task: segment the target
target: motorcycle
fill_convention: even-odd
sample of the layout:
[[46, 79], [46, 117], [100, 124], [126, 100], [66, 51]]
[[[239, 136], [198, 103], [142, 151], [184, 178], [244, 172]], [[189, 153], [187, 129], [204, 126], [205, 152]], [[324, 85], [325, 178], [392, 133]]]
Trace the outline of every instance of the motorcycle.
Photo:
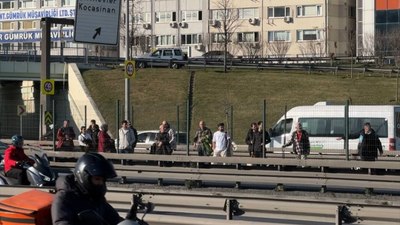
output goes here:
[[[120, 225], [149, 225], [148, 223], [144, 221], [144, 218], [146, 214], [152, 212], [154, 209], [154, 204], [150, 202], [144, 203], [142, 199], [142, 194], [135, 194], [134, 193], [131, 207], [127, 214], [125, 218], [126, 219], [121, 222], [117, 224]], [[107, 225], [107, 223], [96, 211], [92, 210], [85, 210], [78, 214], [79, 220], [83, 223], [81, 224], [92, 225]], [[137, 213], [139, 212], [143, 212], [143, 216], [140, 218], [138, 218]]]
[[[55, 186], [55, 182], [58, 175], [51, 169], [49, 161], [47, 155], [43, 151], [37, 150], [32, 150], [35, 154], [28, 156], [35, 162], [32, 166], [26, 162], [21, 163], [20, 167], [26, 170], [27, 174], [28, 182], [29, 180], [31, 186]], [[14, 185], [18, 184], [17, 179], [11, 178], [6, 176], [3, 168], [1, 168], [0, 177], [0, 185]]]

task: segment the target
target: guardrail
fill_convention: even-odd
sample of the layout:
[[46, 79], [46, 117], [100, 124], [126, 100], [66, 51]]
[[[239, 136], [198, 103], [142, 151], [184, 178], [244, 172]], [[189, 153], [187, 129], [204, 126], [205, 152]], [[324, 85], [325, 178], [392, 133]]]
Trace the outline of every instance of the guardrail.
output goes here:
[[[210, 192], [187, 190], [174, 190], [148, 189], [118, 188], [109, 186], [106, 198], [115, 209], [124, 217], [130, 207], [132, 194], [143, 194], [142, 200], [154, 203], [155, 207], [154, 211], [145, 217], [146, 222], [153, 224], [170, 224], [179, 225], [183, 224], [200, 225], [220, 225], [224, 224], [239, 225], [251, 224], [255, 225], [290, 224], [322, 224], [329, 223], [338, 225], [350, 220], [358, 224], [383, 224], [392, 225], [399, 223], [398, 211], [400, 207], [400, 201], [376, 198], [372, 200], [368, 197], [359, 197], [355, 198], [314, 195], [297, 196], [288, 194], [282, 195], [275, 193], [262, 193], [232, 192], [225, 189]], [[31, 189], [24, 187], [13, 186], [9, 187], [1, 187], [0, 200]], [[240, 210], [241, 214], [231, 214], [233, 211], [223, 210], [228, 202], [233, 202], [237, 203], [232, 206], [236, 212]], [[47, 188], [35, 188], [44, 191], [52, 190]], [[337, 210], [345, 206], [345, 211]]]

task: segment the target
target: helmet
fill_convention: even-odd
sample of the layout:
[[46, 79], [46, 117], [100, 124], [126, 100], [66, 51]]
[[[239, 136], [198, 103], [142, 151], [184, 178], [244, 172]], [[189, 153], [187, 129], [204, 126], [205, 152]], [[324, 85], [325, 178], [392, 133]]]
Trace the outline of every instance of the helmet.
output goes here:
[[98, 185], [94, 185], [91, 180], [92, 176], [100, 176], [104, 178], [104, 182], [109, 178], [113, 178], [117, 176], [116, 172], [112, 164], [106, 159], [101, 155], [97, 153], [86, 153], [78, 159], [75, 167], [74, 174], [76, 180], [79, 188], [83, 191], [84, 194], [88, 194], [100, 197], [105, 195], [107, 189], [105, 183], [102, 186]]
[[17, 147], [22, 147], [24, 143], [24, 140], [22, 136], [20, 135], [14, 135], [14, 137], [13, 135], [11, 139], [12, 145], [13, 145]]

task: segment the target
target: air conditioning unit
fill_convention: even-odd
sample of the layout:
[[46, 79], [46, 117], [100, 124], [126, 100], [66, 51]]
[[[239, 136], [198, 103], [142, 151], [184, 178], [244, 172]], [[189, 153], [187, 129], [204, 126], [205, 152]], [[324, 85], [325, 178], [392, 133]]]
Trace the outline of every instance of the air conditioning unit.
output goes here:
[[251, 18], [248, 20], [251, 25], [256, 25], [258, 21], [258, 18]]
[[288, 16], [285, 16], [284, 18], [284, 22], [289, 23], [293, 22], [292, 21], [292, 17]]
[[170, 27], [175, 28], [179, 25], [175, 22], [170, 22]]
[[187, 23], [185, 22], [180, 22], [179, 25], [179, 27], [183, 28], [187, 27]]
[[203, 45], [199, 44], [198, 44], [194, 46], [196, 50], [201, 51], [203, 47]]
[[150, 29], [151, 28], [151, 24], [147, 23], [145, 24], [143, 24], [143, 28], [146, 29]]
[[267, 22], [269, 23], [267, 24], [274, 24], [274, 19], [272, 18], [268, 18]]
[[210, 25], [213, 27], [217, 27], [218, 25], [218, 20], [210, 20]]

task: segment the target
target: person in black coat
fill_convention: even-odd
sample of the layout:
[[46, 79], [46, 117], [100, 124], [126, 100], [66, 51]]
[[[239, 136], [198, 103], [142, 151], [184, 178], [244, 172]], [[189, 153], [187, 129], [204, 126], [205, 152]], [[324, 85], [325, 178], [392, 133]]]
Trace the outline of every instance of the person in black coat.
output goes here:
[[376, 132], [371, 128], [371, 125], [368, 121], [366, 124], [365, 122], [363, 129], [359, 132], [352, 134], [349, 135], [349, 139], [359, 139], [359, 143], [358, 147], [360, 156], [362, 161], [375, 161], [378, 156], [378, 150], [380, 155], [384, 154], [383, 153], [382, 145]]
[[[259, 130], [259, 125], [255, 122], [251, 124], [251, 129], [249, 129], [248, 133], [247, 133], [245, 141], [248, 146], [248, 149], [250, 157], [259, 158], [263, 157], [262, 156], [263, 150], [263, 132]], [[267, 144], [271, 142], [268, 132], [265, 132], [265, 144]]]
[[106, 187], [106, 180], [117, 176], [112, 164], [99, 154], [90, 152], [80, 157], [75, 167], [74, 174], [69, 175], [57, 178], [56, 189], [57, 193], [52, 204], [51, 212], [53, 225], [82, 225], [93, 224], [93, 221], [87, 221], [91, 219], [82, 215], [89, 210], [92, 214], [96, 214], [99, 218], [99, 221], [105, 221], [97, 225], [116, 225], [123, 220], [118, 213], [106, 200], [105, 196], [107, 188]]

